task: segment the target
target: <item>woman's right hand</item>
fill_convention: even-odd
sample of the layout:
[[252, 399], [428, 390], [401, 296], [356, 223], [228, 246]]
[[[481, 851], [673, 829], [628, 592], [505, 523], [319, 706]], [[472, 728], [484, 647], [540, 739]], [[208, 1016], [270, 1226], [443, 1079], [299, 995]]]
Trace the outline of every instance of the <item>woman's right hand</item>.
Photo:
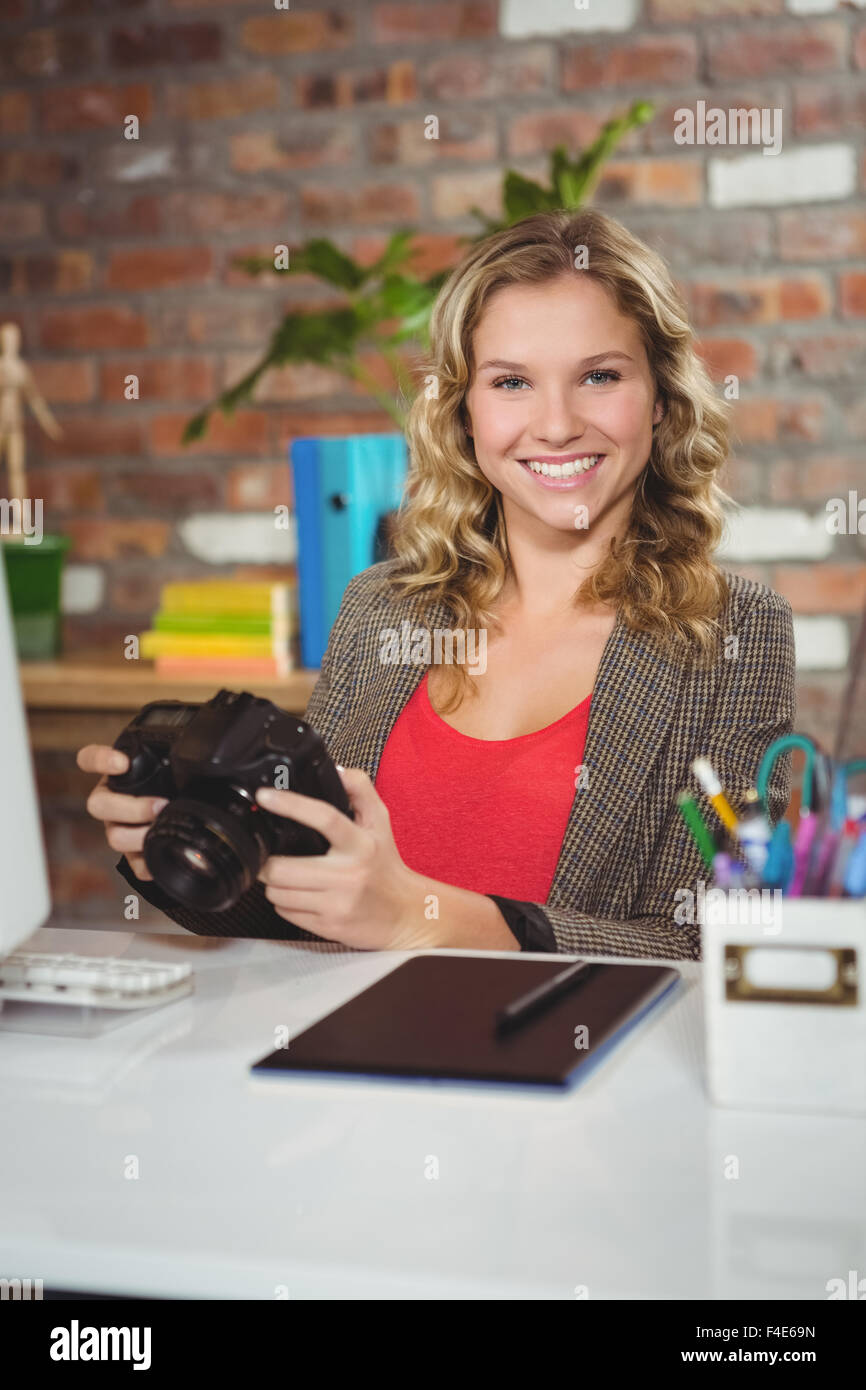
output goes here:
[[88, 745], [78, 751], [76, 758], [77, 766], [84, 772], [103, 774], [90, 794], [85, 807], [89, 814], [104, 823], [107, 842], [111, 848], [125, 855], [134, 874], [141, 881], [152, 880], [142, 852], [144, 838], [150, 825], [167, 802], [165, 799], [131, 795], [112, 791], [106, 784], [109, 775], [126, 772], [128, 768], [128, 756], [108, 745]]

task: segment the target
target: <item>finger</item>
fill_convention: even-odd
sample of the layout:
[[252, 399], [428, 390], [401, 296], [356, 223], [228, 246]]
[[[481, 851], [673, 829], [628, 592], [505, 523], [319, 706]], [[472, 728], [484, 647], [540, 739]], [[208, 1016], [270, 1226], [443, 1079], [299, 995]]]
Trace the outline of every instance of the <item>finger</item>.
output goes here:
[[137, 855], [127, 855], [127, 860], [135, 877], [141, 881], [153, 881], [153, 877], [149, 871], [143, 856]]
[[323, 891], [334, 885], [334, 868], [325, 866], [326, 856], [271, 856], [263, 865], [257, 877], [263, 883], [278, 887], [295, 887], [307, 891]]
[[101, 781], [91, 792], [86, 804], [87, 812], [96, 819], [134, 825], [151, 823], [167, 801], [163, 798], [138, 797], [122, 793], [113, 792]]
[[260, 787], [256, 792], [257, 801], [267, 810], [277, 815], [293, 820], [317, 830], [325, 837], [333, 848], [348, 851], [358, 843], [359, 829], [349, 817], [328, 802], [287, 790], [280, 790], [270, 787]]
[[145, 826], [138, 827], [108, 822], [105, 826], [106, 839], [111, 848], [123, 854], [131, 852], [141, 854], [143, 850], [143, 843], [149, 827]]
[[129, 761], [127, 755], [109, 746], [101, 745], [87, 745], [78, 751], [76, 758], [77, 765], [79, 769], [86, 772], [103, 774], [122, 773], [128, 770]]
[[270, 886], [265, 890], [265, 897], [276, 907], [287, 913], [295, 911], [302, 912], [318, 917], [325, 905], [324, 894], [300, 891], [295, 889], [282, 889]]

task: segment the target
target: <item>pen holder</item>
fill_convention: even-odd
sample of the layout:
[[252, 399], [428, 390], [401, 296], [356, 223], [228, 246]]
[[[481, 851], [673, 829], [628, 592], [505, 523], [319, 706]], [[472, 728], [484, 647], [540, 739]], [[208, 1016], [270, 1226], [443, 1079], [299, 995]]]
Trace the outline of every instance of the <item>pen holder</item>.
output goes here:
[[866, 1114], [866, 899], [786, 898], [781, 893], [715, 890], [698, 903], [702, 943], [708, 1091], [713, 1104], [741, 1108], [765, 1108], [794, 1112]]

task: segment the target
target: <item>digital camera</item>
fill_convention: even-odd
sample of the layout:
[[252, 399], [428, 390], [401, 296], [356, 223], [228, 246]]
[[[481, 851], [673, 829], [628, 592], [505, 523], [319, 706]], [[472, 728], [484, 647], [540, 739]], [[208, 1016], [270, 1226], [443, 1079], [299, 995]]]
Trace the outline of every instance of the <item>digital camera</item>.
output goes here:
[[168, 700], [145, 704], [112, 745], [130, 758], [128, 772], [108, 777], [107, 785], [116, 792], [169, 799], [146, 833], [143, 849], [146, 864], [157, 885], [179, 902], [195, 910], [221, 912], [233, 907], [254, 882], [269, 856], [326, 854], [330, 844], [318, 831], [264, 809], [255, 799], [257, 787], [267, 786], [288, 789], [328, 802], [353, 819], [345, 788], [320, 736], [303, 720], [252, 694], [221, 690], [203, 705]]

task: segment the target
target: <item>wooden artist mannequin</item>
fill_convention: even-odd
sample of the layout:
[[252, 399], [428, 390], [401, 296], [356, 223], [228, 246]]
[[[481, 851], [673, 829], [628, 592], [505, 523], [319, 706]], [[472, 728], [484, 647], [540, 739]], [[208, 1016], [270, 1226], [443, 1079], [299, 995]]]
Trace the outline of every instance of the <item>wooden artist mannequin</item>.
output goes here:
[[53, 438], [59, 438], [62, 432], [44, 400], [37, 390], [31, 372], [20, 356], [20, 330], [16, 324], [8, 322], [0, 325], [0, 466], [5, 458], [8, 471], [9, 499], [18, 498], [23, 502], [26, 491], [24, 415], [22, 401], [26, 400], [39, 424]]

